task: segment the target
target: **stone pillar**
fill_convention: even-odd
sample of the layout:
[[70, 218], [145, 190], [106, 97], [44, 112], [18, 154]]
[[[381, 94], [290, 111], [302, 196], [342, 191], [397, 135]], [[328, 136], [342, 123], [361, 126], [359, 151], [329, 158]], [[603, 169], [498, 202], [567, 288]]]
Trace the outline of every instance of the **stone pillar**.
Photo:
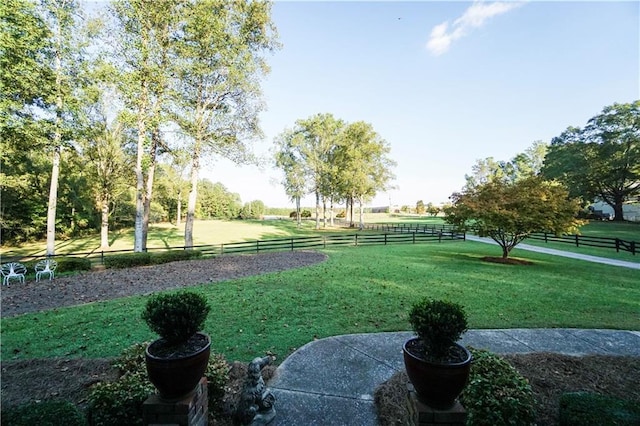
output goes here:
[[159, 426], [163, 425], [180, 426], [207, 426], [208, 422], [208, 402], [207, 379], [203, 377], [193, 392], [182, 399], [174, 402], [167, 402], [163, 400], [157, 395], [150, 396], [143, 404], [143, 424], [146, 426]]
[[408, 392], [408, 396], [407, 401], [410, 418], [410, 422], [411, 426], [464, 426], [466, 421], [467, 414], [465, 409], [460, 402], [456, 400], [456, 403], [450, 408], [446, 410], [438, 410], [430, 407], [419, 400], [413, 386], [409, 383], [407, 384]]

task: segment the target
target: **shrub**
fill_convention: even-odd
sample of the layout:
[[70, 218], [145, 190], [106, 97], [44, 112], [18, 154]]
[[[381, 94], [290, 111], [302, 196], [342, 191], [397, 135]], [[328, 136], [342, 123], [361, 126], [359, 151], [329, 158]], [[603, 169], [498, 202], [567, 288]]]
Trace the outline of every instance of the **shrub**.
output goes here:
[[640, 407], [634, 402], [598, 394], [583, 392], [564, 393], [560, 399], [559, 424], [562, 426], [603, 425], [607, 424], [614, 425], [625, 426], [640, 425]]
[[86, 258], [76, 257], [62, 257], [54, 259], [58, 262], [58, 264], [56, 272], [81, 271], [86, 271], [91, 270], [92, 266], [90, 259]]
[[172, 250], [170, 251], [156, 252], [151, 255], [150, 262], [152, 264], [160, 264], [167, 263], [175, 261], [179, 261], [196, 259], [202, 257], [202, 252], [197, 250]]
[[213, 354], [209, 360], [205, 374], [208, 381], [208, 408], [210, 413], [219, 415], [223, 413], [223, 401], [225, 394], [225, 389], [229, 376], [229, 371], [230, 367], [223, 355], [217, 354]]
[[28, 403], [15, 407], [7, 408], [2, 410], [2, 424], [14, 426], [30, 426], [34, 425], [43, 426], [56, 426], [60, 425], [71, 426], [83, 426], [87, 424], [85, 417], [79, 409], [71, 402], [62, 400], [48, 400], [50, 401]]
[[346, 216], [346, 212], [343, 210], [339, 211], [336, 215], [336, 218], [345, 218]]
[[154, 295], [147, 302], [144, 310], [142, 314], [142, 319], [146, 322], [150, 329], [158, 334], [171, 345], [178, 344], [186, 341], [202, 328], [210, 309], [206, 298], [200, 294], [188, 291], [178, 293]]
[[305, 209], [301, 211], [301, 218], [310, 218], [311, 216], [311, 211], [307, 209]]
[[124, 349], [120, 356], [113, 361], [112, 366], [118, 369], [121, 375], [129, 374], [146, 373], [145, 356], [145, 351], [149, 344], [149, 342], [145, 342], [139, 343], [133, 345], [128, 348]]
[[297, 218], [297, 213], [296, 211], [292, 211], [291, 213], [290, 211], [289, 217], [295, 219]]
[[104, 260], [104, 264], [106, 268], [126, 268], [138, 266], [149, 265], [151, 262], [151, 255], [146, 252], [135, 252], [137, 253], [119, 254], [106, 256]]
[[445, 358], [448, 351], [452, 344], [456, 342], [467, 329], [467, 318], [462, 306], [453, 302], [426, 298], [412, 305], [409, 315], [409, 320], [414, 331], [423, 342], [427, 353], [437, 359]]
[[112, 382], [102, 382], [97, 384], [92, 388], [88, 398], [89, 402], [88, 415], [90, 423], [95, 426], [110, 425], [143, 425], [143, 402], [156, 391], [144, 373], [129, 373]]
[[461, 396], [461, 401], [468, 413], [467, 425], [515, 425], [532, 425], [535, 417], [533, 392], [530, 385], [526, 379], [518, 373], [516, 369], [505, 360], [488, 351], [469, 348], [473, 356], [469, 382]]

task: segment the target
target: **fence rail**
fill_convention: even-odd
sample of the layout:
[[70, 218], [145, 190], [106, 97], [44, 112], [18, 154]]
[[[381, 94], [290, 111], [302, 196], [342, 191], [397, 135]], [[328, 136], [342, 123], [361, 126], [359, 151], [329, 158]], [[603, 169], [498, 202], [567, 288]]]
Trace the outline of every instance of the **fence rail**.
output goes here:
[[[455, 241], [465, 240], [465, 235], [451, 231], [410, 231], [405, 227], [402, 231], [397, 230], [392, 233], [371, 233], [365, 232], [349, 234], [342, 234], [294, 237], [264, 240], [257, 240], [227, 243], [214, 245], [194, 245], [193, 249], [201, 251], [204, 256], [212, 256], [228, 254], [249, 253], [257, 253], [269, 251], [289, 251], [322, 248], [333, 246], [358, 246], [371, 245], [412, 244], [432, 242]], [[124, 250], [98, 251], [57, 254], [52, 257], [81, 257], [90, 259], [95, 264], [104, 264], [105, 257], [116, 254], [133, 253], [132, 249]], [[24, 256], [8, 259], [3, 259], [3, 262], [37, 260], [47, 256]], [[152, 252], [176, 250], [186, 250], [185, 246], [175, 246], [160, 248], [148, 248], [146, 252]]]
[[617, 252], [624, 251], [631, 252], [634, 256], [640, 248], [640, 243], [633, 241], [624, 240], [617, 238], [611, 238], [591, 236], [569, 235], [556, 236], [555, 234], [543, 233], [538, 233], [529, 235], [528, 239], [543, 241], [546, 243], [551, 242], [565, 243], [574, 245], [577, 247], [583, 246], [615, 249]]

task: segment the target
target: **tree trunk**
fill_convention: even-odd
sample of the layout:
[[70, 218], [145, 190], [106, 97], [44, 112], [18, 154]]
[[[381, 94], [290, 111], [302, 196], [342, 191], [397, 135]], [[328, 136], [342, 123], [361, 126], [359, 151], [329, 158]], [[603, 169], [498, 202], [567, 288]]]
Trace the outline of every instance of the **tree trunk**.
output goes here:
[[53, 256], [55, 253], [55, 224], [56, 220], [57, 198], [60, 164], [61, 150], [60, 143], [61, 135], [56, 131], [55, 140], [56, 145], [54, 148], [49, 196], [47, 215], [47, 245], [46, 252], [47, 256]]
[[296, 196], [295, 198], [296, 208], [296, 213], [297, 227], [300, 228], [301, 226], [301, 209], [300, 202], [301, 204], [300, 196]]
[[195, 210], [197, 198], [197, 189], [199, 169], [199, 154], [200, 150], [199, 143], [195, 143], [193, 155], [190, 182], [191, 186], [188, 201], [187, 212], [185, 224], [185, 248], [189, 249], [193, 249], [193, 232], [195, 216]]
[[148, 231], [150, 218], [150, 211], [152, 198], [153, 184], [155, 172], [155, 167], [157, 163], [157, 154], [160, 143], [159, 137], [160, 138], [159, 130], [155, 129], [152, 133], [152, 141], [149, 153], [149, 158], [150, 162], [147, 173], [147, 177], [145, 191], [143, 201], [143, 211], [142, 234], [142, 252], [147, 250]]
[[612, 206], [614, 210], [614, 221], [624, 221], [623, 206], [623, 204], [622, 197], [615, 197], [615, 202]]
[[144, 116], [146, 109], [147, 83], [143, 81], [141, 93], [141, 102], [138, 108], [138, 115], [137, 126], [138, 134], [136, 164], [136, 209], [134, 231], [134, 252], [142, 252], [144, 247], [143, 239], [144, 193], [144, 185], [143, 164], [144, 145], [146, 134], [146, 125]]
[[177, 207], [177, 211], [176, 226], [179, 227], [181, 223], [181, 216], [182, 204], [181, 200], [182, 196], [182, 189], [180, 189], [178, 193]]
[[363, 209], [362, 203], [362, 199], [359, 199], [359, 228], [360, 230], [364, 229]]
[[326, 204], [326, 200], [323, 196], [323, 202], [322, 200], [323, 208], [323, 228], [327, 228], [327, 211]]
[[320, 219], [319, 215], [320, 207], [320, 195], [318, 191], [315, 192], [316, 200], [316, 207], [315, 211], [316, 215], [316, 224], [315, 229], [320, 229], [319, 219]]
[[349, 217], [349, 227], [354, 227], [353, 214], [353, 197], [348, 197], [347, 200], [347, 206]]
[[506, 245], [502, 245], [502, 258], [506, 259], [506, 257], [507, 259], [512, 248]]
[[330, 208], [329, 212], [330, 216], [330, 223], [331, 227], [334, 227], [334, 211], [333, 198], [331, 198], [330, 201]]
[[100, 231], [101, 239], [101, 248], [106, 250], [109, 246], [108, 234], [109, 216], [109, 208], [108, 195], [103, 194], [101, 198], [102, 198], [101, 203], [101, 233]]

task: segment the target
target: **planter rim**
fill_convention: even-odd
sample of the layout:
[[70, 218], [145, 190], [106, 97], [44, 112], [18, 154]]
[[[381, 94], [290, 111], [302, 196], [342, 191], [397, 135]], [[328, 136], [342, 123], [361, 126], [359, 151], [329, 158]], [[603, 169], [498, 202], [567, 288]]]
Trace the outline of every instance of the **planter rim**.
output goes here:
[[211, 344], [211, 340], [210, 336], [206, 333], [198, 331], [194, 334], [205, 336], [207, 340], [207, 344], [197, 351], [180, 357], [175, 358], [171, 358], [161, 357], [154, 355], [149, 352], [149, 348], [155, 343], [161, 340], [163, 338], [159, 338], [150, 343], [145, 350], [145, 355], [150, 359], [161, 362], [164, 361], [171, 361], [189, 358], [194, 357], [200, 354], [205, 351], [209, 350]]
[[453, 363], [444, 363], [427, 360], [416, 356], [407, 350], [407, 344], [412, 341], [423, 340], [419, 337], [414, 337], [407, 340], [403, 345], [403, 351], [405, 355], [419, 361], [444, 367], [449, 367], [449, 366], [453, 368], [465, 365], [471, 361], [472, 355], [470, 351], [464, 346], [454, 341], [452, 345], [457, 346], [464, 350], [467, 355], [466, 359], [464, 361]]

